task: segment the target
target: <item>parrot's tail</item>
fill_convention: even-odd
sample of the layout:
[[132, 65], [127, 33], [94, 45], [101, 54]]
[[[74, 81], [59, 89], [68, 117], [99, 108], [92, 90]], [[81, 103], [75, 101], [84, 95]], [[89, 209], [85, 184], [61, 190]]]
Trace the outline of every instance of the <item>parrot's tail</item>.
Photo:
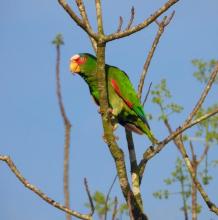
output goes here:
[[151, 131], [152, 130], [148, 130], [145, 132], [147, 136], [154, 146], [155, 145], [159, 142], [158, 141], [155, 137]]

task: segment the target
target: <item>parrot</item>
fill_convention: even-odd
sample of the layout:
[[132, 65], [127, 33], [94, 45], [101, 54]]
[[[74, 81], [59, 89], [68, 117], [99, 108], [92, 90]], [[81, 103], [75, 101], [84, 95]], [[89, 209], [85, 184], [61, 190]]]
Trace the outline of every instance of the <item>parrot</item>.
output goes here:
[[[123, 71], [117, 67], [106, 64], [105, 65], [106, 83], [107, 87], [108, 99], [109, 105], [115, 126], [118, 123], [125, 127], [127, 129], [141, 135], [145, 134], [153, 144], [157, 144], [158, 142], [151, 131], [148, 123], [142, 106], [135, 90], [127, 74]], [[91, 54], [87, 53], [81, 53], [73, 55], [70, 59], [69, 68], [71, 73], [77, 74], [83, 78], [88, 85], [91, 95], [94, 99], [95, 103], [99, 106], [99, 97], [98, 84], [96, 75], [97, 67], [97, 60], [95, 56]]]

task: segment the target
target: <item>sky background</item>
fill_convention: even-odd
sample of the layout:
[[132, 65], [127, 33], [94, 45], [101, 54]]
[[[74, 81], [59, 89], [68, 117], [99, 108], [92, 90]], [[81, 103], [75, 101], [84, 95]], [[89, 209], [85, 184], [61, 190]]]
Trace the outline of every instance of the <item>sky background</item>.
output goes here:
[[[70, 178], [71, 208], [84, 213], [88, 212], [84, 205], [87, 199], [83, 184], [84, 176], [88, 179], [91, 192], [98, 191], [107, 192], [116, 173], [113, 160], [102, 138], [103, 133], [100, 119], [97, 109], [90, 96], [87, 86], [79, 76], [72, 76], [69, 72], [68, 66], [70, 56], [80, 52], [94, 53], [86, 34], [75, 24], [57, 2], [50, 0], [1, 1], [0, 14], [0, 98], [1, 102], [0, 111], [0, 155], [10, 155], [20, 171], [29, 181], [55, 200], [63, 203], [63, 156], [64, 128], [57, 103], [55, 91], [55, 49], [51, 42], [58, 33], [62, 33], [65, 43], [61, 50], [61, 71], [62, 93], [67, 114], [72, 124], [70, 163]], [[208, 60], [217, 59], [218, 51], [218, 0], [201, 0], [181, 1], [171, 9], [166, 14], [176, 10], [175, 16], [162, 37], [150, 66], [149, 72], [145, 82], [147, 88], [151, 81], [155, 86], [162, 78], [166, 78], [174, 101], [184, 106], [184, 112], [179, 115], [173, 115], [170, 119], [174, 129], [182, 123], [194, 106], [203, 88], [192, 76], [195, 69], [191, 63], [191, 59], [198, 58]], [[0, 162], [0, 220], [42, 220], [51, 219], [56, 220], [65, 219], [65, 214], [44, 202], [37, 196], [27, 189], [18, 181], [5, 164]], [[171, 220], [182, 220], [183, 216], [180, 210], [181, 200], [179, 196], [175, 196], [167, 200], [157, 200], [152, 196], [153, 192], [165, 187], [163, 179], [169, 176], [174, 167], [178, 153], [174, 145], [169, 144], [163, 151], [149, 162], [143, 180], [142, 189], [145, 211], [152, 220], [164, 219]], [[128, 73], [136, 89], [140, 75], [146, 57], [157, 30], [157, 25], [153, 24], [146, 29], [130, 37], [111, 42], [107, 45], [106, 62], [119, 67]], [[124, 17], [124, 26], [127, 25], [132, 5], [134, 5], [136, 13], [134, 24], [141, 22], [164, 3], [164, 1], [127, 1], [103, 1], [103, 8], [105, 33], [109, 34], [117, 29], [119, 15]], [[134, 135], [135, 145], [139, 160], [150, 142], [143, 136]], [[218, 205], [217, 176], [217, 170], [213, 169], [214, 179], [206, 189], [214, 202]], [[168, 134], [159, 120], [154, 120], [149, 123], [158, 140], [163, 138]], [[85, 1], [88, 13], [92, 26], [96, 29], [94, 1]], [[199, 220], [211, 220], [217, 218], [204, 204]], [[119, 137], [119, 144], [127, 156], [124, 129], [120, 126], [116, 132]], [[217, 88], [214, 86], [205, 104], [206, 105], [216, 102], [218, 95]], [[158, 109], [148, 98], [144, 111], [158, 115]], [[112, 196], [118, 195], [119, 200], [123, 201], [121, 193], [117, 182], [112, 191]], [[214, 146], [210, 153], [210, 158], [216, 158], [217, 152]], [[177, 186], [173, 186], [171, 191], [178, 191]], [[127, 168], [129, 172], [129, 165], [127, 159]], [[72, 2], [73, 8], [77, 11], [75, 6]]]

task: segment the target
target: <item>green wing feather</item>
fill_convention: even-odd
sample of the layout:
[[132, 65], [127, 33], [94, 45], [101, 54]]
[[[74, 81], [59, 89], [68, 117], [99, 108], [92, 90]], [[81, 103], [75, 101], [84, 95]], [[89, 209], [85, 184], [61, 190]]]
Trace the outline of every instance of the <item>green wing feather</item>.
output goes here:
[[147, 122], [143, 108], [141, 105], [135, 90], [130, 81], [129, 78], [126, 73], [115, 67], [111, 66], [107, 66], [106, 68], [108, 71], [109, 82], [111, 80], [112, 85], [117, 94], [118, 94], [129, 107], [129, 108], [133, 110], [136, 114], [148, 127], [149, 128], [148, 122]]

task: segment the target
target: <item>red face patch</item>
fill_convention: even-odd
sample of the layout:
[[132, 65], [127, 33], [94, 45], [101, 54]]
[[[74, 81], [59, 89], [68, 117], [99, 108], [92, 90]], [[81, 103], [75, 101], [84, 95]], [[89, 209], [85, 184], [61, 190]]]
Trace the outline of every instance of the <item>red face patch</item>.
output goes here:
[[87, 58], [88, 57], [78, 57], [75, 61], [80, 65], [84, 64], [86, 62]]

